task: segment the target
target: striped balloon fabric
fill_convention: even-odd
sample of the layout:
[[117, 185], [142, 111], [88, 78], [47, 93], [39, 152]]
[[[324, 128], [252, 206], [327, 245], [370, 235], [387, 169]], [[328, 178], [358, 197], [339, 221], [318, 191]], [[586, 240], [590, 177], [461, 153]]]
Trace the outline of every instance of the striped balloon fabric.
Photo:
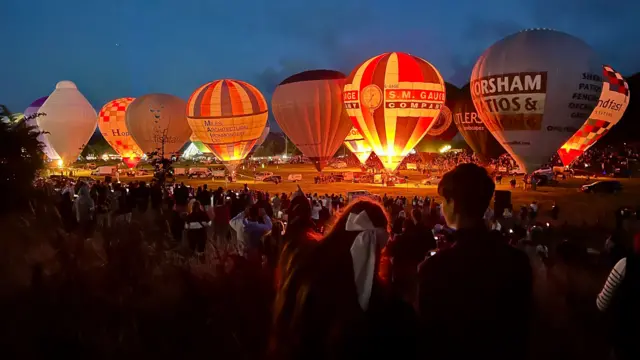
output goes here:
[[366, 61], [354, 69], [348, 78], [344, 90], [344, 104], [353, 123], [372, 147], [388, 171], [394, 171], [405, 157], [429, 130], [445, 102], [445, 88], [443, 79], [435, 67], [421, 58], [406, 53], [392, 52], [376, 56]]
[[232, 165], [233, 168], [245, 158], [261, 135], [267, 122], [268, 112], [266, 100], [259, 90], [250, 84], [237, 80], [224, 79], [207, 83], [196, 89], [188, 100], [187, 109], [187, 118], [194, 135], [200, 140], [226, 165]]
[[597, 106], [593, 111], [587, 120], [575, 134], [562, 146], [558, 152], [563, 164], [567, 166], [605, 135], [622, 117], [629, 103], [630, 94], [628, 84], [621, 74], [617, 72], [608, 65], [603, 65], [603, 87]]
[[371, 155], [372, 149], [364, 138], [357, 129], [358, 128], [353, 127], [348, 135], [345, 139], [344, 144], [347, 148], [350, 151], [357, 157], [361, 164], [365, 164], [370, 155]]

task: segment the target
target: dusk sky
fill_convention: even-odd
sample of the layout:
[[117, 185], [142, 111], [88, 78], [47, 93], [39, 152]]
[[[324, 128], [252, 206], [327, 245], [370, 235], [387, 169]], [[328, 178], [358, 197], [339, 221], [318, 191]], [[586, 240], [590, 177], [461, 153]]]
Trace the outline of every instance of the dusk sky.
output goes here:
[[170, 93], [186, 99], [200, 84], [219, 78], [235, 78], [253, 83], [262, 91], [269, 102], [275, 86], [287, 76], [306, 69], [327, 68], [349, 73], [359, 62], [385, 51], [404, 51], [420, 56], [436, 66], [446, 80], [460, 86], [467, 82], [474, 62], [483, 50], [505, 36], [526, 28], [543, 27], [560, 30], [581, 38], [597, 50], [603, 61], [627, 76], [640, 71], [640, 26], [635, 22], [640, 10], [640, 1], [570, 0], [486, 0], [385, 1], [329, 0], [320, 1], [282, 0], [56, 0], [4, 0], [0, 25], [4, 50], [0, 60], [0, 102], [21, 113], [33, 99], [50, 94], [59, 80], [72, 80], [97, 110], [110, 99], [156, 92]]

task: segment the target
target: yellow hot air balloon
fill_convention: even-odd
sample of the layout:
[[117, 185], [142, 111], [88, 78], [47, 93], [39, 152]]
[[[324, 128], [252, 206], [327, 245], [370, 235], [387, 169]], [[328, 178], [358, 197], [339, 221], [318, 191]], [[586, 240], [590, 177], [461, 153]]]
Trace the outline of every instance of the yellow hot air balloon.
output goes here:
[[98, 117], [98, 126], [102, 135], [112, 148], [120, 155], [127, 166], [131, 168], [135, 167], [144, 154], [140, 148], [135, 142], [129, 132], [126, 125], [126, 111], [128, 107], [135, 99], [130, 97], [113, 100], [104, 105], [100, 111]]
[[372, 148], [356, 128], [353, 126], [350, 132], [345, 139], [344, 144], [347, 148], [350, 151], [357, 157], [361, 164], [365, 164], [372, 152]]
[[235, 169], [246, 157], [262, 134], [267, 121], [268, 111], [266, 100], [257, 88], [243, 81], [227, 79], [223, 79], [204, 84], [194, 91], [187, 104], [187, 118], [194, 135], [222, 161], [229, 171], [233, 173]]

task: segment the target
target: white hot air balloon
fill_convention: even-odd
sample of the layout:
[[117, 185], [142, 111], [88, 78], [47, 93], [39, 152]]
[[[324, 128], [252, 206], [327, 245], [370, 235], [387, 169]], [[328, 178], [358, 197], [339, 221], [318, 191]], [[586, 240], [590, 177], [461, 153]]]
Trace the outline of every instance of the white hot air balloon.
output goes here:
[[518, 163], [525, 172], [530, 173], [549, 161], [550, 157], [579, 129], [597, 105], [602, 89], [602, 65], [595, 51], [580, 39], [558, 31], [543, 29], [536, 29], [513, 34], [494, 44], [481, 55], [474, 67], [471, 78], [471, 91], [474, 104], [486, 127]]
[[60, 81], [39, 110], [40, 113], [47, 114], [37, 117], [38, 127], [44, 132], [49, 144], [56, 152], [65, 164], [69, 164], [75, 161], [94, 132], [97, 125], [97, 115], [95, 110], [87, 100], [78, 90], [75, 84], [70, 81]]

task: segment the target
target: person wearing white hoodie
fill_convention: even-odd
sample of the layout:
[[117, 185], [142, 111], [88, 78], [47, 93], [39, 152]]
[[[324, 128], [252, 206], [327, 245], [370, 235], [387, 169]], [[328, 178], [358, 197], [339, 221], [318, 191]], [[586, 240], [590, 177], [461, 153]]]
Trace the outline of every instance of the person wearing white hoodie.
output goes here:
[[230, 227], [234, 230], [236, 234], [237, 244], [234, 244], [237, 246], [239, 254], [244, 254], [246, 250], [246, 241], [244, 231], [244, 221], [248, 216], [251, 205], [247, 205], [243, 211], [239, 213], [233, 218], [229, 222]]

